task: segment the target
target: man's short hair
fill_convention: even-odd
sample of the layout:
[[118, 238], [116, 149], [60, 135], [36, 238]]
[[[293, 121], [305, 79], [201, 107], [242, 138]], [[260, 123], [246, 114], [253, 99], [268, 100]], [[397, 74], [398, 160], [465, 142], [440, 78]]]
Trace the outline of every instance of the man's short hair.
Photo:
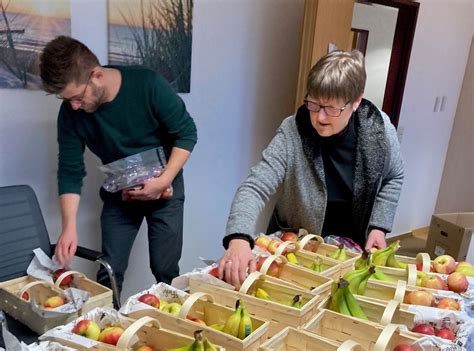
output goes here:
[[92, 69], [100, 65], [96, 55], [91, 52], [89, 48], [79, 41], [70, 37], [64, 36], [59, 36], [48, 43], [41, 53], [40, 60], [40, 74], [43, 84], [43, 88], [46, 92], [56, 94], [62, 92], [69, 83], [74, 82], [78, 84], [84, 83], [88, 78]]
[[363, 94], [366, 81], [366, 74], [363, 54], [360, 51], [354, 50], [350, 52], [340, 51], [334, 51], [322, 57], [312, 68], [308, 76], [307, 85], [307, 91], [308, 95], [316, 99], [322, 99], [326, 100], [333, 99], [340, 99], [346, 102], [354, 102]]

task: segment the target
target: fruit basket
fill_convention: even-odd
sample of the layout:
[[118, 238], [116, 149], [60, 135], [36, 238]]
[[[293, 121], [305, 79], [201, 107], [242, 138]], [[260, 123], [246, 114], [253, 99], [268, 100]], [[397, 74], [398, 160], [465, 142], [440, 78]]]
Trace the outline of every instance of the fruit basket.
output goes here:
[[[337, 246], [328, 244], [325, 243], [323, 238], [320, 235], [308, 234], [303, 236], [298, 243], [300, 248], [304, 250], [320, 254], [320, 255], [330, 257], [338, 248]], [[341, 261], [343, 270], [348, 269], [352, 267], [354, 263], [361, 255], [348, 250], [346, 250], [346, 260]]]
[[[396, 285], [400, 279], [401, 280], [406, 281], [408, 285], [416, 285], [417, 273], [416, 266], [412, 264], [408, 264], [406, 269], [397, 268], [381, 266], [376, 266], [376, 273], [369, 279], [373, 280], [377, 280], [382, 281], [385, 283], [394, 284]], [[375, 277], [377, 276], [381, 277], [378, 279]]]
[[32, 296], [37, 304], [42, 305], [48, 298], [59, 295], [63, 292], [51, 284], [44, 281], [36, 280], [28, 276], [22, 277], [0, 283], [0, 309], [4, 311], [17, 320], [24, 324], [37, 333], [41, 334], [53, 327], [67, 323], [75, 319], [79, 316], [78, 312], [66, 314], [38, 314], [33, 307], [30, 299]]
[[[239, 321], [244, 319], [240, 317], [240, 310], [238, 311], [239, 317], [232, 316], [237, 311], [215, 303], [213, 297], [209, 294], [201, 292], [197, 292], [190, 295], [183, 304], [177, 316], [172, 315], [155, 308], [150, 308], [134, 311], [128, 314], [129, 318], [137, 319], [148, 316], [158, 320], [163, 325], [168, 329], [187, 335], [193, 335], [197, 327], [204, 330], [208, 339], [213, 343], [223, 346], [227, 351], [257, 351], [261, 343], [267, 339], [267, 334], [270, 323], [250, 315], [247, 321], [252, 326], [250, 335], [246, 336], [241, 339], [238, 334], [231, 336], [232, 331], [239, 332]], [[237, 324], [237, 328], [232, 328], [233, 324]], [[228, 318], [234, 318], [232, 321]]]
[[350, 340], [345, 341], [342, 344], [333, 340], [327, 339], [306, 331], [304, 330], [287, 327], [269, 339], [260, 347], [260, 351], [363, 351], [364, 349], [356, 343]]
[[287, 259], [283, 256], [270, 255], [272, 256], [259, 258], [260, 260], [265, 259], [259, 270], [260, 272], [269, 276], [268, 280], [297, 288], [308, 290], [316, 294], [324, 294], [330, 290], [332, 279], [321, 275], [307, 268], [298, 266], [293, 264], [289, 264]]
[[[268, 335], [272, 336], [286, 326], [300, 327], [310, 320], [317, 311], [317, 306], [321, 299], [320, 296], [302, 289], [276, 283], [268, 278], [269, 277], [258, 272], [254, 272], [247, 277], [239, 291], [232, 290], [212, 285], [195, 278], [191, 277], [189, 283], [191, 293], [200, 292], [204, 292], [212, 295], [215, 302], [234, 309], [237, 300], [241, 300], [246, 304], [251, 315], [261, 319], [270, 321]], [[276, 301], [287, 300], [289, 305], [296, 295], [300, 296], [302, 303], [302, 307], [295, 307]], [[264, 290], [275, 301], [267, 300], [254, 296], [259, 288]]]
[[[203, 344], [207, 338], [205, 333], [201, 332], [193, 338], [167, 329], [162, 328], [160, 322], [155, 319], [149, 317], [145, 317], [135, 320], [120, 315], [115, 310], [98, 308], [90, 312], [69, 324], [57, 327], [47, 332], [40, 337], [40, 340], [49, 340], [56, 341], [66, 346], [82, 350], [91, 350], [108, 351], [136, 349], [140, 346], [149, 346], [155, 351], [165, 351], [171, 349], [183, 347], [196, 343]], [[225, 349], [214, 344], [217, 350], [223, 351]], [[87, 334], [88, 328], [94, 329]], [[80, 325], [85, 322], [89, 324]], [[83, 326], [85, 330], [80, 330]], [[197, 332], [200, 328], [196, 327]], [[85, 335], [78, 335], [80, 333]]]
[[341, 343], [349, 339], [353, 340], [359, 344], [365, 349], [371, 351], [380, 351], [393, 350], [398, 344], [412, 344], [419, 339], [411, 333], [405, 333], [398, 328], [395, 324], [389, 324], [384, 327], [378, 326], [372, 323], [344, 315], [328, 310], [322, 310], [311, 320], [303, 327], [303, 329], [329, 339], [332, 339]]

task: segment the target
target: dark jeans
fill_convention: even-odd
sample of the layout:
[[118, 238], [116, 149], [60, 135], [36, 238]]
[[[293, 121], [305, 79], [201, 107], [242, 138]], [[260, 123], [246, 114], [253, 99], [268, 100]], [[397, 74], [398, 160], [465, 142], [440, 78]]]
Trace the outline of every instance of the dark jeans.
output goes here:
[[[181, 257], [182, 249], [183, 216], [184, 194], [184, 187], [182, 174], [179, 174], [173, 183], [173, 197], [169, 199], [161, 199], [154, 201], [135, 201], [125, 202], [121, 200], [121, 193], [110, 194], [101, 189], [101, 197], [104, 202], [101, 217], [102, 239], [102, 251], [115, 273], [118, 287], [121, 292], [125, 272], [127, 268], [130, 254], [133, 244], [144, 218], [146, 219], [148, 227], [149, 253], [151, 270], [157, 282], [170, 283], [173, 278], [179, 275], [179, 268], [178, 264]], [[101, 267], [97, 275], [97, 281], [106, 286], [110, 287], [110, 281], [105, 269]]]

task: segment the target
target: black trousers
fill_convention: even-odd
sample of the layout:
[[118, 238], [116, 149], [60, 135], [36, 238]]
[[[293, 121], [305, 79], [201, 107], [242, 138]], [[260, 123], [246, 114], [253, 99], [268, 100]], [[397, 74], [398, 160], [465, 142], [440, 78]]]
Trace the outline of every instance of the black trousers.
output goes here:
[[[148, 232], [150, 267], [157, 282], [170, 283], [172, 279], [179, 275], [179, 262], [182, 252], [184, 191], [184, 184], [181, 172], [173, 181], [173, 197], [169, 199], [161, 199], [154, 201], [132, 201], [126, 202], [121, 200], [121, 193], [110, 194], [101, 188], [101, 197], [104, 202], [101, 217], [102, 241], [102, 251], [115, 273], [118, 287], [121, 292], [125, 272], [128, 266], [129, 258], [133, 244], [143, 220], [146, 219], [148, 227]], [[102, 266], [97, 273], [97, 281], [106, 286], [110, 287], [110, 281], [106, 271]]]

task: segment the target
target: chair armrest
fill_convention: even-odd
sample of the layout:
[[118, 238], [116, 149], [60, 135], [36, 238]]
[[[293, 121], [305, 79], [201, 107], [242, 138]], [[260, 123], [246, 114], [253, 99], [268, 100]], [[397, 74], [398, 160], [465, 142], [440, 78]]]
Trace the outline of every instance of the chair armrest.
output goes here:
[[[83, 246], [78, 246], [76, 251], [75, 256], [83, 258], [87, 260], [95, 262], [99, 259], [104, 256], [103, 253], [90, 249], [82, 247]], [[52, 245], [51, 244], [51, 249], [54, 254], [56, 244]]]

